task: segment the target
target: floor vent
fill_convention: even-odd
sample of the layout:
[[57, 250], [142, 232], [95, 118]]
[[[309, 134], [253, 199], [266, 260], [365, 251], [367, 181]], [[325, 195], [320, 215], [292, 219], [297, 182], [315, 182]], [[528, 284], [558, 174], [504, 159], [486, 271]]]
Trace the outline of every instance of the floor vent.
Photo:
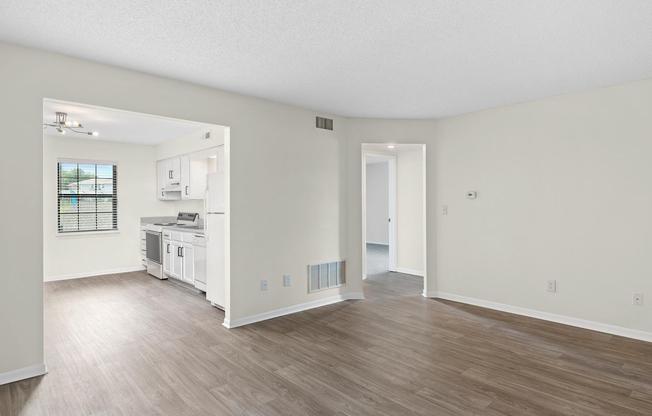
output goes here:
[[309, 279], [308, 283], [309, 289], [309, 293], [342, 286], [346, 284], [346, 272], [345, 268], [346, 262], [343, 260], [313, 265], [309, 265]]
[[316, 127], [321, 129], [332, 130], [333, 130], [333, 120], [322, 117], [317, 116], [316, 119]]

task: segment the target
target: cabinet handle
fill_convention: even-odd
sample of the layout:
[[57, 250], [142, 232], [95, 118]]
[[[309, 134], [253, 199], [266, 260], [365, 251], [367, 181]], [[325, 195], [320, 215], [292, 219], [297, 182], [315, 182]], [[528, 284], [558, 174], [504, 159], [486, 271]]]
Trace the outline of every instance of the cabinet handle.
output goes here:
[[189, 186], [187, 186], [186, 185], [185, 190], [186, 195], [188, 195], [188, 190]]
[[169, 255], [170, 251], [170, 244], [167, 244], [167, 252]]

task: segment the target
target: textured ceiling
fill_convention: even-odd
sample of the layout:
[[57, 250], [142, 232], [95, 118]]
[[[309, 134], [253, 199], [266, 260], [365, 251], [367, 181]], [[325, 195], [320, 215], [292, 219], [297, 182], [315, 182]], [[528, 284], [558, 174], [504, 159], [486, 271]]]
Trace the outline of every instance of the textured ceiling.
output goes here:
[[[152, 145], [158, 144], [168, 140], [205, 129], [207, 125], [155, 117], [129, 112], [118, 111], [100, 108], [80, 106], [57, 102], [43, 101], [43, 123], [52, 124], [56, 119], [56, 112], [67, 112], [67, 120], [80, 122], [85, 127], [80, 131], [97, 131], [100, 135], [96, 137], [85, 134], [79, 134], [66, 130], [65, 137], [102, 141], [112, 141]], [[49, 127], [43, 131], [46, 136], [60, 137], [63, 136], [53, 128]], [[219, 126], [213, 126], [214, 129], [219, 129]]]
[[465, 0], [386, 1], [332, 0], [327, 1], [199, 0], [62, 0], [56, 1], [6, 0], [0, 1], [0, 40], [45, 49], [100, 62], [346, 116], [401, 118], [436, 118], [652, 77], [652, 1], [648, 0]]

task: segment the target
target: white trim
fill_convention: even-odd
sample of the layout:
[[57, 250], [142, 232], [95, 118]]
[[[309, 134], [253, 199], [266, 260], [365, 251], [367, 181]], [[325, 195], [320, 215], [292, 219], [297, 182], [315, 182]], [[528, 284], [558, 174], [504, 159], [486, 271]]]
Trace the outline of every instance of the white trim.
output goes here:
[[389, 243], [374, 242], [368, 241], [367, 240], [366, 244], [373, 244], [378, 245], [389, 246]]
[[353, 293], [347, 293], [297, 305], [279, 309], [247, 317], [234, 320], [224, 319], [223, 326], [230, 329], [258, 322], [311, 309], [320, 307], [346, 300], [364, 299], [362, 292], [355, 292]]
[[120, 231], [117, 229], [110, 229], [112, 230], [98, 231], [79, 231], [73, 232], [57, 233], [56, 236], [58, 238], [77, 238], [92, 237], [113, 235], [120, 234]]
[[118, 161], [100, 160], [85, 159], [65, 158], [58, 158], [57, 161], [58, 163], [71, 164], [82, 164], [105, 165], [111, 165], [118, 166]]
[[396, 268], [395, 272], [412, 275], [423, 277], [424, 275], [423, 271], [414, 270], [410, 269], [400, 268]]
[[47, 368], [45, 364], [38, 364], [32, 366], [6, 372], [0, 374], [0, 385], [2, 385], [43, 375], [47, 373]]
[[135, 267], [120, 269], [107, 270], [95, 272], [82, 273], [78, 274], [66, 275], [47, 277], [44, 278], [44, 282], [49, 282], [56, 281], [73, 279], [89, 277], [122, 273], [132, 272], [137, 271], [146, 270], [146, 266], [139, 266]]
[[652, 332], [648, 332], [607, 324], [561, 315], [493, 302], [479, 299], [466, 297], [447, 293], [437, 292], [424, 292], [424, 297], [438, 298], [482, 307], [529, 317], [586, 329], [605, 333], [649, 342], [652, 342]]

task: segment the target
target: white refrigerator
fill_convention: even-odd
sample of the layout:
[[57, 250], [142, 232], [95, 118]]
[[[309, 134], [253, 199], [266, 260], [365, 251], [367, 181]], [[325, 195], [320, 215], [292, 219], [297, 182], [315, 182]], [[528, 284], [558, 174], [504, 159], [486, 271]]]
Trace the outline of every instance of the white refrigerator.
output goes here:
[[206, 243], [206, 299], [210, 301], [212, 305], [224, 309], [225, 303], [225, 219], [224, 211], [225, 207], [224, 202], [225, 198], [225, 179], [223, 170], [208, 174], [207, 187], [205, 198], [205, 210], [204, 227]]

